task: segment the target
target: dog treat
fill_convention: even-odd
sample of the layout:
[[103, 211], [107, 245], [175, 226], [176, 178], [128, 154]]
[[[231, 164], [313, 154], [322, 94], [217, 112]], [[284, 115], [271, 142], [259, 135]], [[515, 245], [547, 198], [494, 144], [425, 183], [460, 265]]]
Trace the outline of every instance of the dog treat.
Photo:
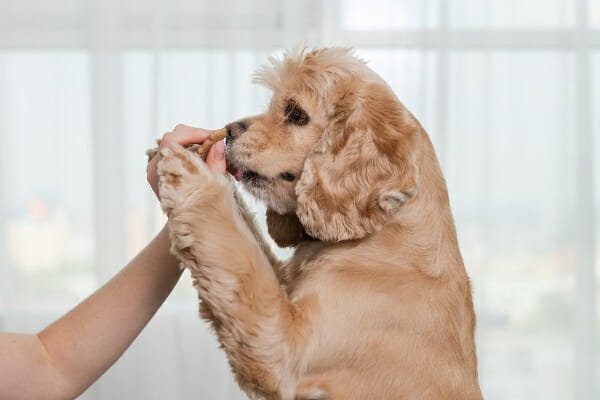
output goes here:
[[197, 144], [187, 147], [197, 152], [203, 160], [205, 160], [210, 149], [212, 145], [221, 140], [225, 139], [227, 132], [227, 128], [223, 128], [216, 130], [212, 131], [209, 137], [201, 144]]
[[[186, 148], [197, 153], [204, 161], [206, 158], [209, 150], [213, 144], [224, 139], [227, 134], [227, 128], [222, 128], [217, 130], [212, 131], [210, 135], [203, 143], [199, 144], [193, 144], [186, 146]], [[149, 162], [159, 151], [160, 140], [157, 140], [157, 147], [147, 150], [146, 153]]]

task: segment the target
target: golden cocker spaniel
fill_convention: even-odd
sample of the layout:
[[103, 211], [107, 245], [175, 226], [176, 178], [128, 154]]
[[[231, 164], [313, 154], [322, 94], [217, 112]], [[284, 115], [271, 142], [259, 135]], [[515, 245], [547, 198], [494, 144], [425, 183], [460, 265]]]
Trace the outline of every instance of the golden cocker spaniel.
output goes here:
[[268, 232], [278, 245], [296, 248], [292, 257], [283, 263], [276, 259], [244, 207], [230, 178], [210, 172], [199, 157], [177, 145], [164, 149], [159, 167], [161, 204], [169, 219], [173, 251], [191, 272], [201, 303], [201, 316], [211, 322], [240, 386], [253, 399], [480, 399], [474, 338], [475, 321], [469, 280], [462, 261], [444, 179], [429, 137], [414, 116], [401, 104], [387, 84], [346, 48], [289, 51], [283, 58], [274, 58], [257, 72], [256, 81], [274, 92], [267, 112], [227, 125], [226, 156], [230, 171], [248, 191], [266, 204]]

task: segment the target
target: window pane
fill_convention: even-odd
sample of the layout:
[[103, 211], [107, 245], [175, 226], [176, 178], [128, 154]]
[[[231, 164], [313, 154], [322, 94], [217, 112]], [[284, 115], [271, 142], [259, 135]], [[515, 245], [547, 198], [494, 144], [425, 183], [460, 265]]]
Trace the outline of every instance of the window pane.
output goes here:
[[438, 22], [438, 0], [373, 0], [369, 1], [355, 0], [341, 0], [341, 24], [342, 28], [350, 30], [379, 30], [402, 29], [433, 28]]
[[3, 145], [0, 150], [4, 177], [2, 190], [6, 209], [2, 210], [6, 240], [7, 259], [2, 267], [10, 283], [8, 302], [18, 302], [19, 306], [60, 302], [72, 303], [74, 299], [89, 293], [94, 284], [93, 263], [92, 165], [90, 125], [89, 82], [88, 54], [81, 52], [36, 51], [32, 52], [11, 52], [0, 54], [0, 135]]
[[[207, 28], [217, 30], [226, 28], [261, 29], [277, 26], [280, 22], [281, 0], [255, 0], [251, 2], [232, 0], [209, 1], [173, 0], [159, 0], [149, 3], [144, 0], [129, 0], [121, 3], [122, 12], [125, 20], [137, 26], [146, 26], [151, 27], [157, 17], [164, 22], [174, 31], [186, 27]], [[302, 9], [303, 13], [315, 6], [314, 1], [304, 1]]]
[[[357, 55], [366, 61], [369, 67], [379, 74], [391, 87], [399, 99], [420, 121], [426, 129], [431, 126], [435, 118], [436, 90], [437, 55], [434, 51], [402, 50], [387, 48], [371, 48], [369, 49], [357, 49]], [[435, 140], [435, 134], [432, 132], [432, 139]]]
[[600, 2], [596, 0], [589, 0], [588, 2], [589, 22], [590, 26], [597, 29], [600, 28]]
[[0, 25], [5, 27], [9, 26], [13, 26], [21, 28], [27, 27], [34, 31], [54, 26], [60, 26], [64, 28], [73, 28], [81, 26], [86, 17], [86, 11], [87, 3], [79, 0], [21, 0], [17, 1], [11, 0], [0, 0]]
[[[594, 148], [593, 153], [594, 169], [593, 173], [595, 193], [595, 206], [596, 226], [600, 226], [600, 113], [594, 111], [600, 109], [600, 52], [596, 52], [591, 54], [591, 114], [592, 132], [595, 132], [592, 136], [593, 144]], [[596, 268], [596, 273], [600, 281], [600, 231], [596, 231], [596, 237], [597, 243], [596, 247], [597, 251]], [[600, 318], [600, 296], [598, 296], [598, 305], [597, 309]], [[600, 325], [598, 331], [600, 335]], [[600, 374], [600, 367], [598, 369]]]
[[466, 265], [473, 279], [475, 302], [478, 313], [478, 345], [482, 386], [486, 398], [528, 399], [532, 398], [561, 399], [572, 398], [574, 278], [572, 214], [577, 204], [574, 195], [574, 95], [575, 79], [573, 54], [550, 52], [530, 53], [494, 52], [490, 53], [455, 53], [451, 55], [449, 103], [450, 128], [448, 168], [446, 174]]
[[[448, 1], [446, 6], [446, 0], [427, 0], [423, 1], [411, 0], [373, 0], [368, 2], [357, 0], [341, 0], [341, 26], [346, 29], [353, 30], [380, 30], [403, 29], [436, 28], [440, 26], [443, 18], [448, 18], [450, 27], [465, 28], [521, 28], [525, 29], [548, 28], [561, 28], [574, 26], [575, 18], [575, 0], [460, 0]], [[448, 16], [440, 15], [444, 10], [441, 6], [447, 7]]]
[[156, 113], [156, 100], [154, 72], [155, 64], [151, 53], [147, 51], [132, 51], [123, 54], [123, 118], [124, 132], [123, 136], [124, 148], [129, 150], [124, 152], [127, 222], [127, 259], [131, 258], [145, 246], [166, 220], [162, 214], [159, 204], [146, 181], [145, 168], [147, 160], [145, 150], [155, 146], [155, 142], [163, 133], [158, 131]]
[[449, 15], [450, 26], [461, 28], [521, 28], [525, 29], [574, 27], [575, 16], [575, 0], [455, 0], [450, 2]]

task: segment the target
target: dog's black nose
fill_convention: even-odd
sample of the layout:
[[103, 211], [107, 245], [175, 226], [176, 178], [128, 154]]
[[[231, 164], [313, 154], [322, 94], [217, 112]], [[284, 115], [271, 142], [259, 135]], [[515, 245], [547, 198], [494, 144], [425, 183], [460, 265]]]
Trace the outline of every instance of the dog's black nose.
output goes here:
[[229, 142], [232, 141], [236, 138], [238, 137], [246, 131], [248, 127], [247, 123], [243, 121], [237, 121], [239, 122], [234, 122], [227, 125], [226, 124], [227, 136], [226, 140]]

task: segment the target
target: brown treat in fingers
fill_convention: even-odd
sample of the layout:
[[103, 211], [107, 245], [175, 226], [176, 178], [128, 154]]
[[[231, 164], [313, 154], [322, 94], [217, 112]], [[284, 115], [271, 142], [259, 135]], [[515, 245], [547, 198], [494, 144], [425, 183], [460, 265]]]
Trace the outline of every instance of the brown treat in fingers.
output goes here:
[[212, 145], [221, 140], [225, 139], [227, 132], [226, 128], [222, 128], [217, 130], [212, 131], [209, 137], [205, 141], [200, 144], [196, 144], [189, 147], [198, 153], [203, 160], [205, 160]]
[[[227, 132], [226, 128], [222, 128], [217, 130], [212, 131], [210, 135], [203, 143], [199, 144], [192, 144], [185, 147], [193, 151], [197, 152], [202, 159], [206, 160], [207, 155], [212, 145], [219, 141], [223, 140], [226, 136]], [[146, 150], [146, 154], [148, 158], [148, 162], [159, 152], [160, 140], [157, 140], [157, 147]]]

